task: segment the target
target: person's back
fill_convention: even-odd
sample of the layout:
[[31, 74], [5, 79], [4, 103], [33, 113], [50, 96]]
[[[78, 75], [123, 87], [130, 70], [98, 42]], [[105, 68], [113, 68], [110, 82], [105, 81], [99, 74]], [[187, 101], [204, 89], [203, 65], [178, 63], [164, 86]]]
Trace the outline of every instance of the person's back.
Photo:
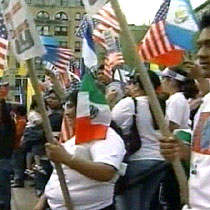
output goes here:
[[11, 117], [10, 113], [11, 111], [11, 107], [10, 105], [6, 103], [4, 99], [0, 100], [0, 139], [1, 143], [0, 152], [0, 159], [3, 158], [10, 158], [13, 150], [14, 145], [15, 131], [15, 126], [14, 121]]
[[9, 210], [10, 208], [11, 193], [10, 182], [10, 173], [11, 169], [10, 167], [11, 157], [13, 150], [15, 134], [15, 126], [14, 121], [11, 116], [11, 106], [5, 102], [5, 100], [7, 96], [9, 88], [9, 84], [6, 82], [0, 82], [0, 207], [5, 210]]

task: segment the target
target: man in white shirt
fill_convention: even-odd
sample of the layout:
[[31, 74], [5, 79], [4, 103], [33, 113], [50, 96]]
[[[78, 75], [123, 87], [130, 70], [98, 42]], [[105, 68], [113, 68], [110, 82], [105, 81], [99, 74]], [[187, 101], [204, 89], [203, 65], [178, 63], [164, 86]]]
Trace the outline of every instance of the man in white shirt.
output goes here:
[[[168, 142], [164, 139], [162, 140], [161, 145], [161, 149], [163, 156], [169, 160], [174, 160], [177, 156], [183, 159], [187, 159], [191, 158], [191, 164], [189, 184], [189, 206], [184, 206], [182, 210], [210, 210], [210, 186], [209, 182], [210, 172], [210, 118], [210, 92], [204, 97], [204, 101], [199, 110], [195, 118], [195, 125], [191, 150], [191, 156], [190, 153], [190, 148], [172, 137], [172, 141]], [[200, 35], [197, 41], [198, 47], [198, 51], [197, 56], [198, 66], [193, 66], [200, 69], [202, 77], [206, 78], [210, 78], [210, 13], [205, 13], [202, 17], [200, 25]]]

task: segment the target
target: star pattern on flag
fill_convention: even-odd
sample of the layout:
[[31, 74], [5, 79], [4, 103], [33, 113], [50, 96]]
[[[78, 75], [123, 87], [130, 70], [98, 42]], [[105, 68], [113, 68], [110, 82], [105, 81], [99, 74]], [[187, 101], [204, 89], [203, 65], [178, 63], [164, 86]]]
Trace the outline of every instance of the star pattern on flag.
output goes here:
[[5, 24], [4, 23], [3, 15], [0, 13], [0, 37], [6, 40], [8, 36]]
[[170, 0], [165, 0], [160, 7], [160, 8], [155, 16], [153, 23], [155, 23], [159, 21], [164, 20], [166, 19], [170, 4]]
[[95, 19], [90, 17], [91, 16], [85, 15], [82, 21], [79, 26], [78, 30], [76, 31], [75, 35], [80, 38], [84, 38], [84, 34], [85, 34], [88, 28], [88, 24], [90, 24], [92, 28], [93, 29], [94, 29], [98, 22], [99, 21]]

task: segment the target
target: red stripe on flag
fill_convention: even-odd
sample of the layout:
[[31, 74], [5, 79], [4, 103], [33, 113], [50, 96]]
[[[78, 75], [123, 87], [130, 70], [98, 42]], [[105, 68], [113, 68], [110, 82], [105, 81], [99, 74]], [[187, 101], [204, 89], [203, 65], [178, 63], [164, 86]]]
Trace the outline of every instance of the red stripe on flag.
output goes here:
[[[164, 54], [168, 54], [168, 53], [177, 49], [178, 50], [180, 50], [173, 45], [170, 42], [165, 31], [165, 22], [166, 21], [162, 20], [157, 23], [152, 24], [141, 43], [139, 45], [139, 53], [142, 58], [147, 61], [150, 61], [161, 56], [161, 60], [164, 60]], [[166, 58], [168, 59], [167, 55]], [[168, 64], [167, 60], [166, 63]]]
[[105, 5], [97, 14], [93, 16], [94, 18], [100, 21], [96, 26], [93, 32], [93, 35], [94, 41], [106, 48], [104, 33], [106, 31], [111, 29], [113, 32], [115, 36], [119, 36], [120, 31], [120, 27], [114, 12], [110, 5]]
[[91, 124], [91, 121], [89, 117], [83, 117], [81, 118], [77, 118], [76, 121], [76, 135], [75, 144], [80, 144], [89, 142], [95, 140], [103, 140], [106, 138], [106, 134], [108, 127], [104, 125]]

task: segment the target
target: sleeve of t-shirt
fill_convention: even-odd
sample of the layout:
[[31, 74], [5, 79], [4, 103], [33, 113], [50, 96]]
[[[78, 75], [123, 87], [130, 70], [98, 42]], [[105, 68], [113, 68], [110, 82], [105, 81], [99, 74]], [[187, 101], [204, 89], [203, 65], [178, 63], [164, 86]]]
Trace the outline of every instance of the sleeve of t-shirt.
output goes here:
[[102, 140], [94, 141], [90, 147], [90, 152], [93, 162], [98, 162], [107, 164], [112, 166], [118, 170], [119, 169], [125, 154], [125, 149], [124, 144], [121, 138], [110, 128], [109, 127], [107, 134], [107, 136], [105, 140]]
[[114, 107], [112, 111], [112, 119], [117, 125], [118, 126], [123, 130], [125, 130], [129, 128], [130, 125], [131, 127], [132, 121], [132, 116], [134, 112], [134, 106], [131, 98], [125, 98], [118, 102]]
[[185, 108], [185, 104], [181, 103], [180, 101], [174, 100], [172, 101], [171, 101], [170, 105], [167, 109], [167, 116], [168, 120], [177, 124], [177, 125], [181, 125], [182, 118], [184, 113]]

